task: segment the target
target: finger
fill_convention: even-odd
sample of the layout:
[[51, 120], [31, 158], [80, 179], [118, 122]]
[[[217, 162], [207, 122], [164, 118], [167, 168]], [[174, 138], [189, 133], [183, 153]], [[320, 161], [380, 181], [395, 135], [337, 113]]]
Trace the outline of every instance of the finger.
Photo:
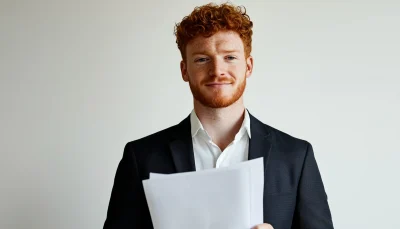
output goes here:
[[270, 224], [268, 224], [264, 223], [266, 224], [261, 224], [254, 227], [251, 229], [273, 229], [272, 225]]

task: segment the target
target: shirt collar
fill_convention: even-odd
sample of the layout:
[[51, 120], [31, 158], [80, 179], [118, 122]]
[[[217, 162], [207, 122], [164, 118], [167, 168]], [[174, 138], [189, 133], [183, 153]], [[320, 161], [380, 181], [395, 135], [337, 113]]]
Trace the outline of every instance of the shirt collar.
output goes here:
[[[203, 126], [197, 116], [194, 110], [195, 109], [193, 109], [190, 115], [191, 131], [192, 138], [193, 137], [195, 137], [200, 129], [206, 133], [206, 132]], [[239, 139], [236, 138], [241, 138], [243, 134], [243, 132], [246, 132], [247, 133], [249, 138], [251, 138], [250, 121], [250, 117], [247, 109], [245, 109], [245, 114], [243, 122], [241, 127], [239, 131], [236, 135], [235, 137], [235, 141]]]

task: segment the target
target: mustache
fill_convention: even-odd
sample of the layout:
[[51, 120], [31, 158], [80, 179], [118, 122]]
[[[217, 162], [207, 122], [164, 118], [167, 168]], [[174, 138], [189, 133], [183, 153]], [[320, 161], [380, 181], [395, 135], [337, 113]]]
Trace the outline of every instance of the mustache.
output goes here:
[[235, 82], [235, 80], [230, 78], [226, 78], [226, 77], [224, 78], [220, 78], [213, 80], [206, 80], [203, 82], [202, 83], [207, 85], [208, 84], [230, 84]]

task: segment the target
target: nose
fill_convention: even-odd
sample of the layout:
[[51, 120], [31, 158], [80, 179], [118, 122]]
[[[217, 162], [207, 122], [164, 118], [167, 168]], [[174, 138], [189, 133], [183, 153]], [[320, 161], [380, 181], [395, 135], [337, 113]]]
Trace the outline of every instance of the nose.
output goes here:
[[226, 72], [226, 65], [223, 61], [216, 58], [211, 61], [210, 62], [209, 75], [214, 77], [225, 76]]

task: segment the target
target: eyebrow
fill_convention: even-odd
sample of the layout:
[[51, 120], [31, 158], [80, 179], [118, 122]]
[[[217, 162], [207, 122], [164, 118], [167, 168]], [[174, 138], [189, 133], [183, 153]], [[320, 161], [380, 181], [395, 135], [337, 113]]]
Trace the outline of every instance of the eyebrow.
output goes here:
[[[225, 54], [228, 53], [239, 53], [241, 52], [237, 49], [232, 49], [228, 50], [224, 50], [220, 52], [223, 53]], [[197, 55], [206, 55], [206, 52], [202, 51], [199, 51], [195, 52], [191, 54], [192, 56]]]

